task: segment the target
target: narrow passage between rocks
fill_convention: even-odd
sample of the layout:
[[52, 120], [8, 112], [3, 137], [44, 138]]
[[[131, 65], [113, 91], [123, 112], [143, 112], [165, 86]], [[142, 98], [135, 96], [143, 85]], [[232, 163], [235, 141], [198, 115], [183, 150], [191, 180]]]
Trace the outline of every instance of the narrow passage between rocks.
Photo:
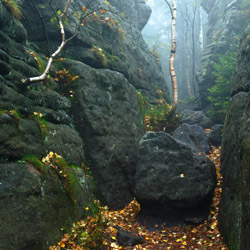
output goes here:
[[[136, 221], [136, 216], [140, 210], [140, 205], [135, 199], [123, 209], [116, 211], [103, 211], [103, 215], [107, 221], [108, 226], [105, 230], [105, 235], [102, 244], [104, 248], [103, 249], [113, 250], [117, 249], [132, 250], [140, 249], [147, 250], [156, 250], [160, 249], [165, 250], [191, 249], [198, 250], [208, 249], [215, 250], [229, 250], [224, 243], [219, 231], [217, 218], [218, 214], [222, 188], [221, 189], [223, 179], [220, 173], [220, 148], [212, 147], [212, 152], [208, 156], [214, 163], [216, 167], [217, 179], [217, 186], [216, 186], [209, 216], [205, 222], [199, 225], [179, 226], [168, 228], [161, 225], [155, 225], [155, 231], [149, 231], [144, 224], [143, 226]], [[143, 237], [144, 241], [143, 244], [139, 244], [134, 246], [119, 246], [117, 236], [117, 229], [132, 232]], [[78, 244], [79, 240], [76, 236], [70, 238], [69, 234], [65, 234], [63, 239], [59, 242], [57, 246], [50, 247], [51, 250], [68, 249], [80, 250], [83, 249], [92, 249], [90, 248], [85, 248]], [[92, 243], [94, 247], [95, 242]]]

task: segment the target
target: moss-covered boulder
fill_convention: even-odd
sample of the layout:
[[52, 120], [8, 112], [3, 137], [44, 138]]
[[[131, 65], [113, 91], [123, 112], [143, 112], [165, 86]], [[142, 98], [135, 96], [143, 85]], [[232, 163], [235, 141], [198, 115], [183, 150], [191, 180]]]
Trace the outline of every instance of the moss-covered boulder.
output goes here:
[[[1, 238], [0, 245], [0, 249], [7, 249], [12, 250], [21, 249], [29, 250], [33, 249], [40, 250], [47, 250], [49, 246], [59, 241], [62, 233], [61, 228], [66, 229], [70, 227], [75, 220], [83, 217], [83, 207], [91, 205], [93, 201], [91, 181], [87, 178], [82, 170], [71, 170], [71, 179], [75, 178], [75, 183], [71, 184], [71, 188], [77, 191], [73, 200], [70, 194], [70, 186], [66, 190], [62, 180], [55, 170], [49, 170], [47, 166], [43, 166], [42, 163], [34, 163], [34, 158], [32, 163], [26, 163], [21, 161], [9, 163], [0, 163], [0, 215], [1, 219], [0, 230]], [[39, 169], [39, 165], [44, 167], [44, 173]]]
[[250, 241], [249, 237], [250, 227], [250, 151], [250, 87], [250, 76], [249, 72], [250, 60], [250, 41], [249, 39], [250, 29], [248, 28], [242, 40], [241, 49], [237, 66], [236, 76], [232, 88], [233, 90], [231, 100], [224, 127], [222, 146], [222, 154], [221, 158], [223, 178], [224, 178], [222, 196], [219, 214], [219, 227], [223, 236], [231, 249], [244, 250], [249, 248]]

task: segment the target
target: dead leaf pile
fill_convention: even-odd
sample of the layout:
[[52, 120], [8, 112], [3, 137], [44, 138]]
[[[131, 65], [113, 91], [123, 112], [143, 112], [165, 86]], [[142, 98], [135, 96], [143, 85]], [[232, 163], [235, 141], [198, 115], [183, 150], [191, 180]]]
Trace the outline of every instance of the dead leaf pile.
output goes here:
[[[219, 231], [217, 218], [222, 189], [222, 177], [220, 173], [220, 148], [213, 147], [213, 151], [208, 156], [214, 163], [216, 167], [217, 179], [217, 185], [215, 190], [209, 218], [203, 223], [197, 226], [192, 225], [190, 226], [178, 226], [169, 228], [165, 228], [160, 225], [155, 225], [156, 231], [152, 232], [148, 230], [143, 226], [136, 222], [136, 216], [140, 210], [140, 206], [138, 202], [134, 200], [122, 210], [114, 211], [106, 211], [103, 214], [107, 222], [107, 226], [104, 232], [104, 239], [102, 243], [104, 248], [110, 250], [122, 249], [127, 250], [134, 250], [138, 249], [147, 250], [171, 250], [186, 249], [201, 250], [205, 249], [218, 250], [228, 250]], [[117, 233], [117, 226], [123, 229], [123, 230], [135, 232], [139, 235], [143, 236], [145, 240], [144, 244], [133, 246], [118, 246], [116, 235]], [[57, 248], [51, 248], [54, 249], [64, 249], [63, 238], [62, 241], [58, 243]], [[90, 248], [79, 248], [74, 244], [75, 249], [92, 249]]]

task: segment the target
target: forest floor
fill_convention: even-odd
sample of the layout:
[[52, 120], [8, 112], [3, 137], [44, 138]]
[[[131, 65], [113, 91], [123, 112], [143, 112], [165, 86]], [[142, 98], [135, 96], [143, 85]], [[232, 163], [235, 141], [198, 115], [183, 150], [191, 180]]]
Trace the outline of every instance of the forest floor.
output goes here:
[[[102, 216], [105, 220], [106, 226], [104, 233], [104, 238], [100, 243], [103, 247], [99, 248], [92, 238], [89, 246], [85, 245], [79, 238], [86, 237], [86, 232], [92, 232], [94, 227], [93, 224], [97, 225], [96, 219], [92, 217], [88, 217], [90, 221], [86, 222], [83, 221], [75, 223], [72, 231], [73, 235], [65, 234], [61, 241], [55, 246], [49, 248], [52, 250], [68, 249], [81, 250], [100, 249], [115, 250], [119, 249], [124, 250], [135, 250], [139, 249], [146, 250], [173, 250], [186, 249], [201, 250], [205, 249], [216, 250], [229, 250], [224, 243], [218, 228], [218, 220], [217, 220], [222, 190], [222, 177], [220, 173], [220, 148], [213, 147], [213, 151], [208, 156], [214, 163], [216, 167], [217, 179], [217, 183], [214, 194], [208, 219], [200, 225], [178, 226], [169, 228], [159, 225], [155, 225], [155, 231], [150, 231], [144, 226], [140, 224], [136, 221], [136, 216], [140, 210], [140, 205], [135, 199], [123, 209], [118, 211], [106, 210], [108, 209], [102, 211]], [[119, 246], [117, 242], [117, 226], [126, 231], [129, 231], [141, 236], [145, 239], [144, 243], [136, 246]], [[80, 232], [81, 233], [76, 233], [76, 229]], [[86, 229], [87, 226], [89, 230]]]
[[[108, 249], [115, 249], [134, 250], [138, 249], [149, 250], [156, 250], [160, 249], [165, 250], [191, 249], [198, 250], [208, 249], [215, 250], [228, 250], [218, 229], [218, 222], [217, 220], [222, 189], [222, 177], [220, 173], [220, 148], [213, 147], [213, 151], [208, 156], [214, 163], [216, 167], [217, 179], [217, 184], [214, 195], [209, 217], [205, 222], [197, 226], [179, 226], [168, 228], [161, 227], [160, 225], [155, 225], [156, 230], [152, 232], [136, 222], [135, 218], [140, 209], [140, 205], [134, 200], [125, 208], [119, 211], [108, 211], [107, 217], [110, 222], [111, 226], [107, 228], [105, 241], [108, 246]], [[135, 232], [145, 238], [145, 242], [141, 245], [122, 247], [116, 243], [116, 229], [112, 226], [118, 226], [126, 230]]]

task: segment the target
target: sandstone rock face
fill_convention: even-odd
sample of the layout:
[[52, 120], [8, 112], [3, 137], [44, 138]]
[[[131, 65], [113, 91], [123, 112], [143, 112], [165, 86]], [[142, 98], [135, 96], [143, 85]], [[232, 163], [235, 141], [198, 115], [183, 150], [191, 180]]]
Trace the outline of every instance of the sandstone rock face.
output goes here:
[[[144, 1], [131, 0], [129, 1], [119, 1], [115, 0], [109, 2], [114, 4], [113, 11], [121, 11], [125, 13], [124, 19], [119, 16], [107, 11], [103, 15], [99, 14], [95, 16], [90, 16], [87, 20], [86, 24], [80, 31], [77, 37], [68, 44], [67, 48], [63, 51], [62, 56], [80, 61], [94, 68], [100, 69], [107, 68], [122, 73], [133, 86], [148, 98], [150, 102], [155, 102], [157, 95], [155, 86], [163, 91], [166, 98], [169, 98], [168, 93], [169, 93], [159, 64], [149, 50], [142, 37], [140, 30], [138, 29], [139, 21], [135, 21], [137, 17], [140, 8], [148, 8]], [[27, 30], [29, 41], [35, 42], [45, 54], [47, 53], [46, 44], [40, 42], [45, 40], [44, 34], [40, 31], [42, 27], [39, 17], [34, 12], [31, 5], [28, 1], [23, 7], [26, 10], [33, 13], [31, 17], [38, 25], [35, 30], [30, 23], [24, 20], [24, 25]], [[51, 46], [55, 48], [59, 46], [61, 40], [61, 36], [59, 31], [54, 24], [50, 21], [53, 14], [49, 9], [41, 9], [45, 19], [47, 32], [50, 39]], [[67, 25], [65, 28], [69, 37], [75, 31], [74, 26]], [[83, 0], [81, 4], [75, 3], [74, 7], [81, 10], [81, 6], [89, 2]], [[97, 1], [93, 1], [93, 6], [89, 6], [90, 9], [98, 9]], [[62, 10], [66, 1], [60, 1], [59, 5]], [[37, 6], [44, 6], [43, 1], [39, 1]], [[74, 11], [73, 8], [68, 11]], [[144, 15], [144, 12], [139, 15]]]
[[[214, 74], [215, 70], [214, 63], [218, 63], [220, 56], [230, 52], [230, 51], [234, 51], [238, 52], [238, 44], [241, 36], [248, 23], [247, 15], [242, 15], [243, 3], [241, 0], [228, 1], [210, 0], [212, 1], [203, 0], [202, 3], [203, 8], [207, 11], [208, 15], [208, 30], [207, 35], [208, 45], [204, 51], [201, 62], [198, 69], [197, 78], [198, 85], [199, 89], [200, 99], [200, 108], [206, 112], [210, 107], [210, 102], [207, 98], [210, 94], [208, 90], [215, 85], [216, 78]], [[218, 123], [222, 123], [224, 121], [215, 121]]]
[[211, 147], [209, 143], [208, 137], [201, 126], [195, 125], [190, 125], [185, 123], [180, 126], [174, 131], [173, 136], [174, 138], [186, 143], [190, 146], [193, 152], [204, 152], [208, 155], [211, 150]]
[[[156, 85], [166, 93], [164, 98], [168, 99], [168, 92], [160, 66], [148, 49], [142, 38], [140, 31], [145, 24], [150, 13], [144, 1], [127, 1], [137, 6], [130, 5], [133, 17], [125, 13], [125, 18], [108, 12], [90, 16], [76, 38], [70, 42], [60, 56], [68, 58], [67, 60], [54, 62], [48, 79], [44, 82], [34, 83], [27, 87], [21, 84], [21, 79], [39, 75], [47, 61], [48, 51], [41, 21], [30, 1], [20, 1], [25, 18], [15, 21], [0, 0], [0, 152], [0, 215], [2, 219], [0, 227], [1, 238], [0, 249], [34, 249], [41, 250], [48, 249], [49, 244], [54, 244], [59, 240], [61, 228], [66, 220], [69, 225], [79, 218], [79, 204], [83, 207], [93, 200], [92, 186], [83, 169], [71, 169], [76, 179], [76, 187], [80, 192], [77, 199], [79, 203], [74, 204], [57, 175], [47, 176], [42, 172], [23, 162], [23, 158], [32, 155], [40, 159], [52, 151], [62, 156], [70, 164], [81, 166], [87, 163], [96, 179], [97, 190], [104, 202], [114, 207], [122, 207], [133, 198], [135, 165], [138, 149], [138, 142], [143, 133], [143, 125], [141, 121], [141, 114], [135, 90], [141, 91], [153, 103], [157, 97]], [[59, 47], [61, 40], [61, 35], [55, 22], [50, 22], [54, 15], [47, 5], [47, 1], [35, 1], [42, 12], [52, 51]], [[57, 73], [64, 70], [77, 78], [69, 84], [66, 77], [63, 81], [56, 80]], [[69, 11], [82, 8], [88, 1], [74, 1], [75, 7], [70, 6]], [[102, 0], [92, 1], [88, 9], [95, 9], [104, 4]], [[75, 30], [70, 23], [65, 25], [66, 37], [70, 36]], [[122, 6], [121, 1], [114, 1], [112, 8], [115, 12]], [[62, 9], [67, 1], [57, 1], [57, 8]]]
[[241, 250], [249, 249], [250, 215], [249, 209], [250, 205], [250, 121], [250, 98], [249, 87], [250, 77], [249, 73], [250, 55], [249, 28], [243, 38], [242, 42], [239, 60], [237, 66], [236, 77], [232, 89], [233, 89], [232, 96], [224, 128], [222, 146], [222, 156], [221, 160], [222, 164], [222, 171], [224, 180], [222, 197], [219, 215], [219, 227], [225, 239], [230, 247]]
[[161, 132], [157, 133], [151, 132], [147, 132], [142, 138], [139, 145], [139, 156], [135, 179], [135, 196], [141, 205], [141, 213], [146, 216], [161, 217], [167, 224], [171, 225], [182, 224], [194, 218], [200, 218], [201, 221], [205, 219], [208, 214], [211, 198], [216, 182], [215, 168], [212, 162], [203, 155], [193, 154], [190, 147], [186, 144], [176, 140], [168, 134]]
[[74, 71], [80, 76], [80, 80], [74, 91], [77, 93], [72, 104], [72, 114], [76, 123], [76, 127], [84, 141], [85, 147], [85, 154], [87, 162], [90, 167], [96, 181], [98, 191], [109, 205], [115, 208], [123, 208], [127, 203], [133, 199], [131, 192], [133, 187], [138, 148], [138, 143], [144, 132], [143, 125], [140, 119], [140, 108], [137, 99], [136, 92], [133, 86], [129, 84], [125, 77], [120, 73], [105, 69], [101, 70], [94, 69], [82, 63], [76, 62], [69, 62], [68, 64], [74, 67]]
[[78, 187], [78, 194], [79, 202], [75, 203], [65, 191], [59, 178], [56, 174], [52, 175], [52, 172], [46, 176], [37, 170], [33, 165], [20, 162], [13, 162], [11, 163], [0, 163], [0, 173], [1, 177], [0, 192], [0, 213], [1, 219], [0, 230], [1, 234], [0, 249], [8, 249], [13, 250], [20, 249], [33, 250], [31, 249], [44, 250], [48, 249], [50, 245], [55, 243], [55, 239], [60, 239], [60, 228], [67, 226], [71, 226], [73, 221], [82, 217], [82, 205], [89, 206], [93, 198], [91, 195], [91, 184], [85, 176], [83, 171], [78, 169], [81, 173], [74, 172], [75, 177], [81, 183]]
[[204, 128], [211, 128], [212, 126], [212, 121], [203, 113], [205, 112], [199, 111], [185, 110], [181, 112], [179, 116], [180, 123], [185, 123], [191, 125], [195, 125], [195, 124]]
[[222, 140], [222, 134], [223, 128], [223, 124], [215, 124], [212, 129], [213, 130], [209, 133], [208, 137], [209, 135], [209, 141], [213, 146], [217, 147], [221, 146]]
[[112, 0], [109, 2], [119, 10], [125, 13], [125, 18], [126, 18], [136, 27], [140, 30], [142, 30], [147, 23], [150, 17], [152, 11], [150, 7], [147, 5], [146, 4], [145, 0], [134, 0], [122, 1], [116, 0]]

